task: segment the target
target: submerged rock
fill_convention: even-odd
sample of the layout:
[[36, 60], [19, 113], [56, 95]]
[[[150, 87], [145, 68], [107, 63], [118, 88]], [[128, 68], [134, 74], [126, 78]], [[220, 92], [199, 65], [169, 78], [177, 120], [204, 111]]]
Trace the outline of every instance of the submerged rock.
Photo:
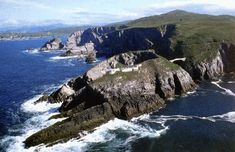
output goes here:
[[[57, 117], [68, 117], [65, 120], [57, 123], [34, 134], [25, 140], [26, 147], [34, 146], [42, 143], [47, 144], [55, 142], [67, 140], [77, 136], [83, 131], [89, 131], [115, 117], [122, 119], [129, 119], [136, 116], [157, 110], [165, 105], [165, 99], [184, 94], [195, 89], [196, 85], [188, 73], [179, 66], [170, 62], [164, 58], [157, 55], [152, 51], [147, 51], [129, 52], [112, 57], [102, 62], [81, 76], [70, 81], [58, 90], [46, 98], [51, 102], [63, 102], [60, 108], [60, 113]], [[115, 72], [109, 72], [113, 70]]]
[[94, 52], [92, 52], [88, 54], [86, 58], [86, 62], [90, 64], [96, 61], [96, 53]]
[[40, 48], [41, 51], [45, 51], [56, 50], [60, 50], [64, 48], [64, 46], [60, 39], [56, 38], [55, 38], [51, 40], [50, 40], [43, 45], [42, 48]]

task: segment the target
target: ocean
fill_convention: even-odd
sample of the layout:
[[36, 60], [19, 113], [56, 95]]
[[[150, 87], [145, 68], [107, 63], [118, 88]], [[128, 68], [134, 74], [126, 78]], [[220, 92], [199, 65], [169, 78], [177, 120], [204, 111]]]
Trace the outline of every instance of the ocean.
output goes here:
[[[58, 112], [57, 108], [61, 105], [55, 104], [40, 103], [35, 105], [32, 103], [44, 94], [49, 93], [55, 90], [70, 79], [80, 75], [98, 63], [91, 65], [75, 58], [60, 58], [61, 51], [49, 52], [27, 51], [28, 48], [37, 48], [43, 45], [50, 38], [10, 41], [0, 41], [0, 122], [0, 151], [15, 152], [28, 152], [32, 151], [49, 152], [84, 152], [82, 151], [95, 152], [99, 151], [106, 152], [117, 152], [121, 151], [128, 152], [209, 152], [235, 152], [235, 79], [234, 75], [225, 75], [220, 81], [212, 82], [202, 82], [195, 92], [189, 92], [187, 96], [177, 97], [168, 102], [167, 106], [157, 111], [134, 118], [128, 121], [118, 119], [110, 120], [109, 122], [98, 127], [92, 133], [84, 132], [82, 138], [78, 139], [72, 139], [65, 143], [60, 143], [50, 147], [42, 145], [25, 149], [23, 142], [27, 137], [39, 130], [61, 120], [47, 120], [50, 116]], [[104, 60], [100, 57], [99, 61]]]

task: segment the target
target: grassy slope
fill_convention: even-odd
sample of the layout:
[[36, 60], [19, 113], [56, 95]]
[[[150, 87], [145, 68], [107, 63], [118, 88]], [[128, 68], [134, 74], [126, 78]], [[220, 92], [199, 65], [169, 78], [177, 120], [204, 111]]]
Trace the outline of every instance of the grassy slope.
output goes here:
[[178, 11], [173, 11], [166, 14], [142, 18], [131, 22], [127, 24], [129, 28], [136, 27], [154, 27], [158, 28], [163, 25], [170, 24], [176, 24], [176, 30], [175, 34], [171, 39], [172, 44], [171, 47], [175, 51], [176, 46], [180, 47], [183, 51], [186, 57], [191, 58], [195, 62], [199, 62], [205, 60], [209, 60], [216, 55], [218, 47], [221, 42], [225, 42], [234, 43], [235, 41], [235, 17], [231, 16], [214, 16], [202, 14], [198, 14], [182, 11], [176, 10]]
[[[162, 74], [166, 72], [177, 70], [181, 69], [179, 68], [181, 67], [176, 64], [172, 63], [168, 60], [163, 57], [159, 56], [158, 57], [154, 59], [150, 59], [145, 61], [141, 63], [142, 65], [138, 71], [126, 72], [117, 72], [114, 74], [107, 74], [100, 78], [99, 78], [93, 82], [96, 84], [100, 84], [99, 83], [105, 84], [108, 82], [119, 83], [119, 82], [123, 83], [127, 81], [145, 79], [148, 74], [148, 72], [152, 72], [155, 71], [156, 73], [160, 73]], [[127, 67], [126, 65], [119, 63], [118, 63], [122, 68]], [[147, 71], [145, 70], [142, 69], [147, 69]]]

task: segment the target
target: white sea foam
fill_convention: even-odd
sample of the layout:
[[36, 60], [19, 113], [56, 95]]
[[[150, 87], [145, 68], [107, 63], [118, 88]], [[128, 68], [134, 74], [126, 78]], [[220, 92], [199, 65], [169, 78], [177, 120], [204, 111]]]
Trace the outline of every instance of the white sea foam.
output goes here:
[[[73, 139], [65, 143], [63, 143], [57, 144], [51, 147], [47, 147], [43, 146], [42, 147], [38, 147], [38, 150], [45, 152], [57, 151], [61, 152], [66, 151], [77, 151], [79, 152], [87, 150], [92, 143], [104, 143], [112, 140], [116, 137], [115, 136], [111, 131], [121, 129], [131, 134], [125, 141], [123, 141], [122, 145], [129, 145], [130, 142], [139, 138], [146, 137], [159, 137], [164, 134], [165, 134], [169, 127], [164, 125], [168, 121], [174, 121], [183, 120], [194, 119], [194, 118], [211, 121], [213, 122], [218, 121], [224, 121], [235, 122], [235, 112], [231, 112], [221, 115], [211, 116], [207, 117], [191, 116], [178, 115], [166, 116], [163, 115], [159, 116], [155, 116], [151, 119], [149, 114], [146, 114], [136, 118], [134, 118], [130, 121], [126, 121], [118, 119], [111, 120], [107, 123], [96, 128], [94, 132], [86, 134], [86, 135], [79, 139]], [[152, 129], [148, 127], [134, 123], [138, 121], [139, 120], [161, 124], [162, 124], [163, 128], [158, 130]]]
[[[33, 147], [26, 149], [24, 147], [23, 141], [28, 137], [34, 133], [44, 128], [53, 124], [58, 121], [62, 121], [64, 119], [48, 120], [48, 118], [53, 115], [57, 113], [51, 109], [57, 109], [61, 104], [49, 104], [44, 102], [36, 104], [33, 103], [42, 96], [39, 95], [29, 100], [24, 103], [21, 108], [24, 112], [35, 113], [35, 114], [40, 113], [40, 116], [39, 114], [31, 118], [24, 123], [22, 129], [22, 134], [17, 136], [9, 136], [0, 141], [1, 142], [6, 145], [9, 145], [6, 151], [13, 152], [31, 152], [35, 151], [46, 152], [62, 152], [66, 151], [71, 152], [79, 152], [86, 151], [92, 144], [99, 143], [103, 143], [111, 141], [115, 139], [116, 137], [115, 131], [121, 130], [130, 134], [128, 138], [121, 143], [123, 145], [128, 145], [132, 141], [140, 138], [147, 137], [157, 138], [166, 133], [170, 127], [166, 126], [166, 122], [171, 121], [185, 120], [197, 118], [198, 119], [207, 120], [212, 122], [221, 121], [227, 121], [235, 123], [235, 112], [230, 112], [222, 115], [218, 115], [206, 117], [191, 116], [177, 115], [167, 116], [163, 115], [157, 116], [150, 116], [150, 114], [146, 114], [139, 117], [134, 118], [129, 121], [126, 121], [118, 119], [111, 120], [105, 124], [98, 127], [91, 133], [84, 132], [82, 138], [78, 139], [72, 139], [65, 143], [59, 143], [50, 147], [46, 147], [45, 145], [41, 145]], [[156, 123], [160, 125], [160, 129], [154, 129], [146, 125], [142, 125], [138, 123], [140, 121], [152, 123]]]
[[188, 95], [194, 94], [198, 91], [188, 91], [187, 94]]
[[[24, 149], [24, 144], [23, 146], [22, 141], [28, 136], [36, 131], [34, 128], [33, 131], [28, 130], [28, 131], [27, 135], [20, 136], [13, 138], [14, 142], [14, 144], [10, 146], [8, 150], [11, 151], [18, 151], [29, 152], [33, 151], [48, 152], [56, 151], [57, 152], [71, 151], [72, 152], [77, 151], [75, 152], [85, 151], [89, 146], [90, 145], [94, 143], [104, 143], [113, 140], [116, 136], [115, 134], [110, 132], [119, 129], [121, 129], [132, 134], [132, 136], [128, 138], [133, 139], [133, 138], [150, 137], [158, 137], [162, 134], [165, 133], [168, 128], [168, 127], [158, 130], [156, 130], [146, 127], [135, 124], [132, 122], [130, 122], [118, 119], [113, 119], [115, 120], [111, 120], [107, 123], [96, 128], [94, 132], [86, 134], [86, 135], [79, 139], [72, 139], [65, 143], [61, 143], [54, 145], [50, 147], [46, 147], [45, 145], [41, 145], [27, 149]], [[123, 141], [123, 144], [128, 144], [131, 140], [127, 141]], [[45, 122], [45, 118], [40, 117], [41, 121]], [[37, 128], [41, 128], [43, 127], [39, 127]]]
[[[33, 98], [28, 100], [22, 104], [21, 109], [25, 112], [30, 113], [34, 113], [34, 116], [29, 119], [19, 127], [21, 134], [16, 136], [7, 136], [0, 141], [1, 145], [5, 145], [7, 151], [12, 152], [31, 152], [35, 151], [46, 152], [59, 151], [57, 152], [72, 151], [83, 151], [88, 148], [90, 144], [94, 143], [98, 143], [106, 142], [112, 140], [116, 137], [115, 133], [111, 133], [110, 131], [114, 131], [120, 129], [121, 129], [129, 133], [134, 134], [130, 138], [134, 137], [139, 138], [148, 136], [149, 137], [158, 137], [166, 131], [169, 127], [163, 127], [162, 129], [156, 130], [152, 129], [148, 127], [139, 125], [135, 123], [134, 118], [132, 121], [126, 121], [118, 119], [111, 120], [107, 123], [96, 128], [94, 132], [90, 133], [84, 132], [84, 136], [79, 139], [72, 139], [65, 143], [60, 143], [50, 147], [46, 147], [45, 145], [41, 145], [29, 148], [30, 149], [25, 149], [23, 142], [25, 139], [34, 133], [55, 123], [64, 119], [56, 119], [48, 120], [48, 118], [57, 113], [53, 109], [57, 109], [61, 104], [51, 104], [44, 102], [34, 104], [35, 101], [39, 99], [43, 95], [38, 95]], [[136, 120], [146, 119], [150, 116], [146, 114], [136, 118], [135, 119]], [[124, 143], [128, 141], [123, 141]]]
[[21, 134], [16, 136], [7, 136], [0, 141], [1, 145], [7, 146], [6, 151], [13, 152], [29, 152], [34, 151], [39, 147], [34, 147], [27, 149], [24, 148], [24, 146], [23, 141], [28, 137], [34, 133], [55, 123], [59, 121], [61, 121], [65, 119], [66, 118], [60, 119], [53, 119], [49, 120], [47, 119], [53, 115], [57, 114], [59, 113], [51, 109], [58, 108], [59, 104], [48, 104], [45, 102], [34, 104], [34, 103], [37, 99], [41, 97], [41, 95], [39, 95], [27, 101], [23, 104], [21, 108], [24, 112], [35, 113], [34, 116], [29, 119], [21, 125], [20, 126], [19, 125]]
[[230, 122], [235, 123], [235, 111], [231, 111], [233, 112], [229, 112], [221, 115], [217, 115], [209, 117], [210, 118], [215, 120], [213, 121], [226, 121]]
[[24, 50], [23, 52], [27, 53], [34, 54], [40, 53], [39, 49], [33, 49], [31, 50]]
[[175, 115], [167, 116], [163, 115], [159, 116], [153, 116], [153, 119], [149, 119], [145, 121], [152, 122], [159, 123], [159, 122], [163, 124], [164, 124], [168, 121], [174, 121], [183, 120], [196, 119], [207, 120], [213, 122], [222, 121], [226, 121], [230, 122], [235, 123], [235, 111], [233, 111], [220, 115], [215, 115], [206, 117], [194, 116]]
[[235, 81], [229, 81], [226, 83], [233, 84], [235, 83]]
[[56, 56], [54, 57], [50, 57], [50, 60], [62, 60], [69, 59], [78, 58], [80, 56]]
[[51, 103], [44, 102], [40, 102], [36, 104], [34, 102], [40, 98], [41, 96], [42, 98], [42, 95], [38, 95], [33, 98], [27, 101], [22, 104], [21, 109], [25, 112], [35, 113], [40, 112], [47, 112], [48, 110], [58, 108], [61, 104], [62, 103], [49, 104]]
[[[23, 141], [29, 136], [41, 129], [51, 125], [51, 124], [64, 119], [56, 120], [48, 120], [49, 117], [56, 113], [51, 113], [45, 110], [50, 110], [50, 108], [54, 108], [53, 106], [45, 108], [44, 106], [38, 106], [38, 109], [42, 108], [44, 110], [37, 110], [32, 103], [41, 96], [38, 96], [26, 102], [22, 106], [23, 110], [31, 112], [41, 111], [40, 112], [44, 111], [44, 113], [33, 117], [24, 123], [24, 127], [22, 130], [23, 134], [19, 136], [9, 136], [1, 141], [2, 143], [10, 142], [9, 146], [7, 151], [13, 152], [31, 152], [35, 151], [46, 152], [62, 152], [66, 151], [71, 152], [82, 152], [87, 150], [92, 144], [99, 143], [103, 143], [111, 141], [115, 139], [117, 134], [113, 133], [118, 130], [122, 130], [130, 134], [128, 138], [120, 144], [126, 146], [134, 140], [145, 137], [152, 137], [156, 138], [166, 133], [169, 128], [169, 126], [164, 125], [169, 121], [173, 121], [193, 119], [195, 118], [214, 122], [217, 121], [224, 121], [235, 122], [235, 112], [230, 112], [222, 115], [218, 115], [206, 117], [191, 116], [177, 115], [166, 116], [164, 115], [156, 116], [148, 114], [145, 114], [139, 117], [134, 118], [129, 121], [122, 120], [118, 119], [111, 120], [105, 124], [98, 127], [91, 133], [84, 132], [82, 138], [78, 139], [72, 139], [65, 143], [59, 143], [50, 147], [46, 147], [45, 145], [41, 145], [33, 147], [26, 149], [24, 147]], [[155, 123], [160, 124], [161, 128], [159, 129], [153, 129], [146, 125], [141, 125], [137, 122], [142, 121], [151, 123]]]
[[225, 91], [226, 94], [233, 96], [235, 96], [235, 93], [233, 92], [229, 89], [223, 87], [218, 84], [222, 81], [221, 80], [212, 82], [211, 83], [215, 85], [219, 88]]
[[[127, 132], [131, 134], [130, 139], [136, 138], [149, 137], [159, 137], [161, 134], [165, 133], [168, 128], [168, 127], [163, 128], [159, 130], [155, 130], [148, 127], [139, 125], [132, 122], [133, 121], [128, 121], [122, 120], [115, 118], [117, 119], [111, 120], [107, 123], [96, 128], [94, 132], [87, 134], [81, 138], [77, 140], [73, 139], [66, 143], [63, 143], [55, 145], [51, 147], [44, 147], [42, 148], [46, 151], [53, 151], [56, 149], [60, 151], [67, 150], [64, 148], [66, 148], [72, 151], [82, 151], [86, 149], [93, 143], [104, 143], [113, 140], [116, 136], [115, 134], [111, 132], [120, 129]], [[124, 145], [131, 141], [132, 140], [126, 141], [128, 140], [124, 141], [123, 142]]]

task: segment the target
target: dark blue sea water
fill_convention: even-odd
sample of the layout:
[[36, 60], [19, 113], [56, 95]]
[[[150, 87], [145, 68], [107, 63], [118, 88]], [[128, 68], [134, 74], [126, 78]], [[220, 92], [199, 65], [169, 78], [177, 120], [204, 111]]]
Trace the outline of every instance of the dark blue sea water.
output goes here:
[[235, 152], [235, 79], [233, 75], [228, 75], [217, 82], [203, 82], [200, 86], [197, 91], [186, 96], [170, 101], [166, 107], [158, 111], [135, 118], [129, 121], [125, 121], [117, 119], [112, 120], [96, 129], [93, 133], [85, 133], [84, 137], [80, 139], [73, 139], [65, 143], [57, 144], [51, 147], [47, 147], [42, 145], [25, 150], [23, 141], [33, 133], [54, 123], [57, 120], [47, 120], [50, 116], [58, 112], [57, 108], [60, 104], [50, 104], [42, 103], [35, 105], [32, 103], [41, 95], [52, 91], [71, 78], [79, 75], [86, 71], [94, 65], [89, 65], [76, 59], [58, 59], [57, 56], [62, 52], [58, 51], [53, 53], [26, 52], [25, 49], [39, 47], [48, 39], [44, 38], [42, 39], [15, 41], [0, 41], [0, 125], [0, 151], [10, 151], [14, 152], [33, 151], [59, 151], [64, 152], [71, 151], [94, 151], [114, 152], [122, 151], [155, 152]]

